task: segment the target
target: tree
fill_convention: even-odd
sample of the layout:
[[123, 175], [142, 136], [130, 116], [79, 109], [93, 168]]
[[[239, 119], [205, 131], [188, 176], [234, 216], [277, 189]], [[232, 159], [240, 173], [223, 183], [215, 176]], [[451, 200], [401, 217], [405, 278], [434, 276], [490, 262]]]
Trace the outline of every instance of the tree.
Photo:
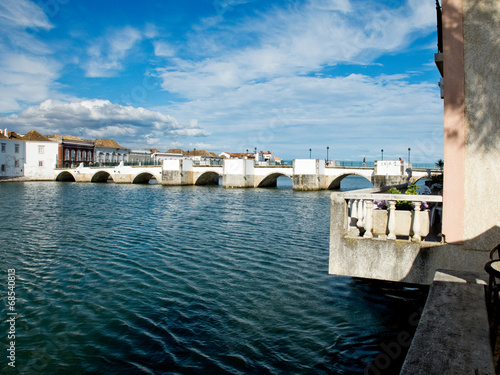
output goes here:
[[444, 161], [441, 159], [440, 159], [435, 163], [436, 167], [437, 167], [442, 171], [443, 171], [444, 165]]

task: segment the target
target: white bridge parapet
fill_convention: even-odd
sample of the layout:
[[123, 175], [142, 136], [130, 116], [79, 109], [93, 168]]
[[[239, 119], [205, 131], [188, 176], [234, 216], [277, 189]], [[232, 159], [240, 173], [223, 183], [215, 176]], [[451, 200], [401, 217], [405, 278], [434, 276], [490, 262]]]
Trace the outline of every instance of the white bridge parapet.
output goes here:
[[[220, 161], [205, 161], [201, 162], [190, 159], [163, 160], [162, 166], [126, 166], [122, 163], [115, 167], [86, 167], [82, 164], [76, 168], [60, 169], [54, 169], [54, 179], [60, 181], [93, 182], [105, 182], [110, 179], [117, 183], [147, 183], [151, 178], [155, 178], [160, 184], [173, 186], [192, 185], [206, 185], [219, 184], [219, 179], [222, 179], [222, 186], [226, 188], [242, 188], [271, 187], [276, 186], [277, 180], [280, 176], [290, 177], [293, 182], [293, 190], [324, 190], [340, 188], [340, 181], [350, 175], [358, 175], [367, 179], [377, 187], [407, 182], [409, 176], [399, 172], [395, 175], [376, 175], [376, 168], [336, 167], [326, 166], [325, 161], [320, 159], [294, 159], [293, 166], [279, 165], [255, 165], [254, 160], [244, 159], [225, 159], [221, 165]], [[413, 173], [413, 179], [428, 176], [423, 172]]]

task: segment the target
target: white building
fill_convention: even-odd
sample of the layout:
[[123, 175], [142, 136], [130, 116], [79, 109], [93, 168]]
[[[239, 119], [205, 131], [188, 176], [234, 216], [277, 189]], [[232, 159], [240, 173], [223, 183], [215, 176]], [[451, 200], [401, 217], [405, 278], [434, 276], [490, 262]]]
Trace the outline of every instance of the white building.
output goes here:
[[129, 163], [136, 165], [147, 165], [151, 164], [151, 152], [150, 150], [146, 150], [132, 149], [129, 153]]
[[128, 162], [130, 150], [126, 148], [119, 145], [116, 141], [108, 139], [96, 139], [94, 142], [94, 161], [98, 163], [113, 163]]
[[25, 150], [25, 143], [20, 136], [13, 132], [8, 132], [6, 128], [3, 133], [0, 133], [0, 178], [5, 178], [20, 177], [24, 176]]
[[24, 175], [30, 179], [39, 180], [52, 180], [54, 177], [54, 169], [56, 166], [58, 158], [59, 144], [60, 143], [51, 141], [48, 137], [42, 135], [34, 130], [30, 130], [23, 138], [25, 142], [25, 148], [26, 152], [24, 168]]

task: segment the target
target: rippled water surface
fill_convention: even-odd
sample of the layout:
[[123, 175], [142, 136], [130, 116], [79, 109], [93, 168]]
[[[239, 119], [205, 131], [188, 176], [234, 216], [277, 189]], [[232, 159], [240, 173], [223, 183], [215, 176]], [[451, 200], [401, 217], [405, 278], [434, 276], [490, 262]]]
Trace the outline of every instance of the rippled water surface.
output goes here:
[[[399, 333], [414, 330], [409, 318], [424, 302], [426, 290], [328, 275], [329, 217], [330, 192], [296, 192], [289, 189], [223, 189], [219, 187], [165, 187], [157, 185], [127, 185], [42, 182], [38, 183], [0, 183], [1, 209], [0, 253], [3, 319], [6, 320], [7, 268], [15, 268], [17, 276], [16, 369], [12, 371], [3, 354], [0, 367], [3, 373], [42, 374], [350, 374], [378, 373], [386, 364], [380, 344], [394, 342]], [[388, 361], [397, 368], [402, 357], [398, 355]], [[1, 334], [1, 342], [7, 347], [7, 335]]]

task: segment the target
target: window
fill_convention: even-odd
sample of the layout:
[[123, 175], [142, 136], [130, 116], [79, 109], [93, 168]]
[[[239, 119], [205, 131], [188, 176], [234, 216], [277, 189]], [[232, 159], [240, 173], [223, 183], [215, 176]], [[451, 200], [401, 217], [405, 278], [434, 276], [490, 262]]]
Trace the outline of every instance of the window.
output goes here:
[[87, 155], [86, 156], [86, 151], [83, 151], [82, 154], [82, 159], [83, 161], [87, 161], [86, 157]]
[[19, 153], [19, 144], [15, 144], [15, 153]]
[[39, 167], [43, 167], [43, 161], [39, 161]]
[[66, 149], [65, 152], [65, 160], [69, 160], [70, 156], [70, 152], [69, 149]]
[[75, 150], [72, 150], [71, 153], [71, 159], [73, 162], [74, 160], [75, 162], [76, 154]]
[[38, 153], [40, 154], [44, 154], [44, 150], [45, 146], [38, 146]]
[[3, 172], [5, 172], [6, 171], [6, 167], [4, 163], [3, 165], [2, 163], [0, 171]]
[[16, 168], [19, 167], [19, 160], [15, 160], [15, 166]]
[[1, 143], [1, 152], [5, 153], [6, 151], [6, 143]]
[[79, 149], [77, 152], [77, 159], [75, 160], [80, 161], [81, 159], [81, 152]]

